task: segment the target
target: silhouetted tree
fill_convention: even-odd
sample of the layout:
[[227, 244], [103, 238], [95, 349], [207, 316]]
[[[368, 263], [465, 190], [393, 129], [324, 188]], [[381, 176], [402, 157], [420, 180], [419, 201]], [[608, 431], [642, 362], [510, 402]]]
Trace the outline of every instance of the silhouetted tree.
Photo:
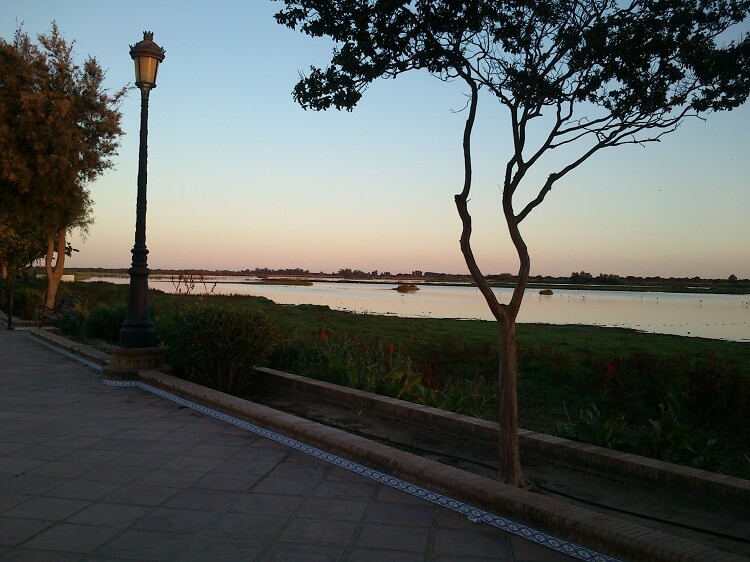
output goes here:
[[[498, 322], [500, 358], [500, 474], [504, 481], [522, 487], [517, 430], [517, 371], [515, 324], [530, 271], [529, 253], [520, 229], [521, 222], [542, 202], [555, 183], [602, 149], [628, 144], [651, 142], [676, 129], [684, 118], [710, 111], [730, 109], [745, 102], [750, 88], [750, 40], [746, 37], [717, 46], [717, 38], [748, 16], [749, 0], [516, 0], [284, 0], [285, 6], [276, 16], [277, 22], [312, 36], [332, 38], [336, 45], [329, 67], [314, 68], [295, 85], [293, 96], [303, 107], [317, 110], [354, 108], [369, 84], [380, 77], [392, 78], [410, 70], [423, 69], [444, 80], [462, 80], [468, 88], [468, 113], [463, 136], [464, 186], [454, 199], [463, 225], [460, 247], [473, 278]], [[471, 137], [481, 91], [508, 111], [512, 144], [502, 179], [501, 211], [519, 259], [517, 282], [509, 303], [499, 303], [476, 262], [470, 243], [472, 224], [467, 204], [472, 183]], [[551, 171], [518, 208], [515, 196], [530, 171], [548, 151], [565, 146], [572, 155], [566, 165]]]
[[581, 272], [573, 272], [570, 277], [571, 283], [578, 284], [588, 284], [592, 282], [593, 278], [591, 274], [582, 270]]
[[19, 29], [10, 43], [0, 38], [0, 197], [0, 223], [12, 227], [19, 221], [24, 224], [34, 224], [33, 232], [42, 231], [46, 242], [45, 266], [48, 280], [45, 305], [53, 309], [58, 285], [63, 273], [65, 258], [70, 249], [65, 235], [74, 228], [85, 229], [91, 222], [91, 201], [85, 185], [112, 167], [121, 134], [119, 104], [125, 89], [110, 94], [103, 86], [104, 72], [94, 58], [88, 57], [81, 68], [74, 62], [73, 43], [68, 45], [53, 22], [50, 34], [38, 36], [38, 45]]
[[617, 275], [613, 274], [608, 274], [600, 273], [596, 278], [596, 282], [605, 285], [623, 285], [624, 281]]

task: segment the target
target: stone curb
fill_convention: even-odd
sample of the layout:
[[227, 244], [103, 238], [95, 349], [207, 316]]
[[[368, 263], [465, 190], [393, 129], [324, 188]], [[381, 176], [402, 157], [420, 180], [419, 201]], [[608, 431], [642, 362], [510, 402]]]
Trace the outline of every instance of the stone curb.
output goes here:
[[109, 354], [90, 345], [80, 344], [65, 338], [42, 328], [35, 328], [27, 330], [33, 336], [45, 342], [99, 365], [104, 366], [108, 365], [110, 362]]

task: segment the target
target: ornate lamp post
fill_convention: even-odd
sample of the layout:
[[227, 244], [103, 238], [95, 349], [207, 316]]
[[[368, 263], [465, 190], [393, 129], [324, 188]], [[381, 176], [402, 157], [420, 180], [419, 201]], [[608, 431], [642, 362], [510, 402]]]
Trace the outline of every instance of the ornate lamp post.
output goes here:
[[121, 348], [153, 348], [157, 346], [155, 329], [150, 319], [147, 304], [148, 279], [149, 271], [147, 265], [146, 228], [147, 147], [148, 121], [148, 103], [150, 90], [156, 87], [156, 77], [159, 64], [165, 57], [165, 50], [153, 42], [153, 32], [144, 32], [144, 39], [131, 47], [130, 54], [135, 63], [136, 83], [141, 92], [141, 110], [140, 139], [135, 238], [135, 242], [132, 252], [132, 265], [129, 271], [130, 277], [130, 285], [127, 317], [121, 328], [119, 344]]

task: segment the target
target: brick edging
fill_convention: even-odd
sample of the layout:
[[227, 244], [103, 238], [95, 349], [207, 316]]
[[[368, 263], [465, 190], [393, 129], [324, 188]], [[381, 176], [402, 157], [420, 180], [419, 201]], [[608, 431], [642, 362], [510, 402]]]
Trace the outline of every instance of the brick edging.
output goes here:
[[[657, 484], [675, 492], [697, 494], [727, 502], [742, 509], [750, 507], [750, 480], [724, 475], [574, 441], [519, 428], [519, 442], [522, 455], [535, 456], [597, 471], [601, 471], [613, 476]], [[471, 438], [496, 449], [499, 435], [499, 424], [426, 406], [337, 385], [272, 369], [259, 367], [255, 369], [261, 376], [261, 384], [304, 392], [311, 392], [331, 402], [366, 411], [388, 419], [405, 421], [418, 427], [436, 429], [461, 439]]]

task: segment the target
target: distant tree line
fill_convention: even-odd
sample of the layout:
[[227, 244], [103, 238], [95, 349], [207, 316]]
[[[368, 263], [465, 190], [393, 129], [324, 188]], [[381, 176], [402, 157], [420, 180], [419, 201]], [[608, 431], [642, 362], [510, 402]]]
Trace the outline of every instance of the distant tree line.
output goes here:
[[590, 273], [583, 271], [579, 272], [573, 272], [570, 277], [570, 282], [576, 284], [588, 284], [617, 285], [624, 285], [625, 281], [619, 275], [600, 273], [595, 279]]
[[[175, 273], [232, 276], [239, 275], [263, 277], [278, 276], [320, 278], [336, 278], [360, 280], [409, 279], [430, 282], [472, 282], [470, 274], [461, 274], [416, 270], [409, 273], [403, 272], [396, 273], [375, 270], [368, 272], [356, 269], [344, 268], [330, 272], [312, 272], [308, 269], [256, 267], [241, 270], [173, 269], [152, 269], [153, 274], [167, 275]], [[620, 285], [658, 286], [681, 285], [711, 286], [728, 284], [741, 286], [750, 284], [750, 279], [740, 279], [733, 274], [724, 279], [711, 279], [698, 277], [624, 276], [608, 273], [601, 273], [594, 277], [589, 271], [572, 272], [569, 277], [538, 275], [530, 275], [529, 282], [536, 284]], [[126, 268], [69, 268], [69, 272], [87, 272], [102, 275], [127, 273]], [[487, 279], [493, 284], [512, 284], [516, 282], [516, 275], [507, 273], [487, 275]]]

